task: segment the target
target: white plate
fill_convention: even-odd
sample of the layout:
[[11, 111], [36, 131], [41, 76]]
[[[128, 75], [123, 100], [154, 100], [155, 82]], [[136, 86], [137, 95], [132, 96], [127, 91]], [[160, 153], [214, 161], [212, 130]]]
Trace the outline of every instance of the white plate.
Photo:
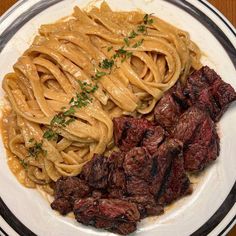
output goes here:
[[[219, 158], [208, 168], [194, 184], [194, 191], [192, 195], [181, 199], [166, 209], [166, 213], [160, 216], [143, 220], [138, 225], [138, 231], [133, 235], [157, 235], [166, 236], [205, 235], [210, 234], [214, 235], [225, 234], [234, 223], [236, 211], [235, 203], [236, 183], [236, 162], [235, 158], [236, 152], [235, 138], [236, 134], [236, 107], [234, 103], [223, 117], [218, 125], [221, 139], [221, 150]], [[236, 34], [232, 25], [214, 8], [205, 1], [187, 0], [170, 0], [166, 1], [160, 0], [151, 1], [137, 0], [107, 0], [114, 10], [129, 10], [139, 8], [148, 13], [153, 13], [167, 21], [189, 32], [193, 41], [197, 43], [206, 56], [204, 56], [202, 62], [213, 68], [227, 82], [236, 88], [236, 73], [235, 69], [236, 63]], [[0, 150], [2, 154], [0, 158], [0, 212], [1, 216], [0, 223], [4, 230], [13, 234], [13, 229], [21, 235], [42, 235], [46, 236], [53, 235], [59, 236], [66, 235], [113, 235], [110, 233], [85, 226], [67, 217], [63, 217], [52, 211], [49, 204], [37, 191], [27, 189], [19, 184], [7, 166], [5, 150], [0, 141]], [[72, 9], [76, 4], [82, 7], [88, 5], [89, 0], [21, 0], [0, 19], [0, 79], [3, 75], [12, 70], [12, 66], [16, 60], [30, 44], [40, 25], [46, 23], [50, 23], [72, 13]], [[2, 89], [0, 95], [4, 95]]]

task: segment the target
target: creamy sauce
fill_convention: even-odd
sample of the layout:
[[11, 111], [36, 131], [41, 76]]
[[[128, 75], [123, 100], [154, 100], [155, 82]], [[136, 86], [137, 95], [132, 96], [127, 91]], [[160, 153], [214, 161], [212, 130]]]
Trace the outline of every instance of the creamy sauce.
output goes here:
[[35, 183], [30, 180], [27, 175], [26, 171], [15, 154], [14, 154], [10, 151], [8, 143], [9, 143], [8, 136], [8, 118], [7, 118], [11, 111], [9, 109], [5, 108], [3, 108], [2, 111], [2, 116], [0, 122], [0, 131], [2, 135], [2, 138], [4, 146], [6, 150], [7, 158], [7, 163], [11, 171], [15, 176], [20, 183], [26, 187], [31, 188], [35, 188]]

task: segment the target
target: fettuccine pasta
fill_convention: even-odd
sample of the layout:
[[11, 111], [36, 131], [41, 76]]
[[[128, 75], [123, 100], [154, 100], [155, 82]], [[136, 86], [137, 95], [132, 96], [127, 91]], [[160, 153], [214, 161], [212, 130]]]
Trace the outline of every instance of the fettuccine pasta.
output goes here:
[[179, 80], [184, 82], [192, 71], [201, 67], [200, 60], [200, 49], [191, 41], [188, 33], [173, 26], [153, 15], [148, 15], [138, 11], [124, 12], [114, 12], [104, 1], [99, 8], [93, 7], [88, 13], [75, 6], [73, 15], [53, 24], [42, 25], [32, 44], [18, 60], [14, 66], [14, 72], [6, 75], [3, 81], [3, 86], [10, 104], [11, 110], [4, 115], [3, 124], [5, 136], [5, 144], [8, 150], [14, 157], [14, 161], [21, 170], [18, 174], [22, 184], [28, 187], [43, 185], [50, 193], [50, 183], [54, 182], [61, 176], [75, 176], [79, 174], [84, 164], [92, 158], [95, 153], [109, 152], [113, 147], [113, 127], [112, 118], [124, 115], [138, 116], [151, 114], [156, 102], [162, 97], [163, 93], [172, 87]]

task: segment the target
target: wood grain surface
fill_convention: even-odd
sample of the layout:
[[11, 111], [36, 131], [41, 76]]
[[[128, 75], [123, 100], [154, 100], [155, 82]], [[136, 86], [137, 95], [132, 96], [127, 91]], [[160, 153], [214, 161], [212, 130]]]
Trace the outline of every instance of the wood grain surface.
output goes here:
[[[228, 18], [231, 23], [236, 27], [236, 0], [209, 0], [209, 2], [213, 5]], [[18, 2], [15, 0], [0, 0], [0, 15], [1, 15], [10, 7], [15, 3]], [[228, 235], [229, 236], [236, 236], [236, 226], [235, 226]]]

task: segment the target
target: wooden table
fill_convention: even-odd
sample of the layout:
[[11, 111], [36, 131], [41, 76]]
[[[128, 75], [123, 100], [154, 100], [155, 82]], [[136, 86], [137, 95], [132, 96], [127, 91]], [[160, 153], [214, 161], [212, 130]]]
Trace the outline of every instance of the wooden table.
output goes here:
[[[236, 28], [236, 0], [209, 0], [209, 2], [220, 10], [233, 24]], [[11, 6], [16, 2], [18, 1], [16, 0], [0, 0], [0, 15], [1, 15]], [[235, 226], [228, 235], [229, 236], [236, 236], [236, 226]]]

